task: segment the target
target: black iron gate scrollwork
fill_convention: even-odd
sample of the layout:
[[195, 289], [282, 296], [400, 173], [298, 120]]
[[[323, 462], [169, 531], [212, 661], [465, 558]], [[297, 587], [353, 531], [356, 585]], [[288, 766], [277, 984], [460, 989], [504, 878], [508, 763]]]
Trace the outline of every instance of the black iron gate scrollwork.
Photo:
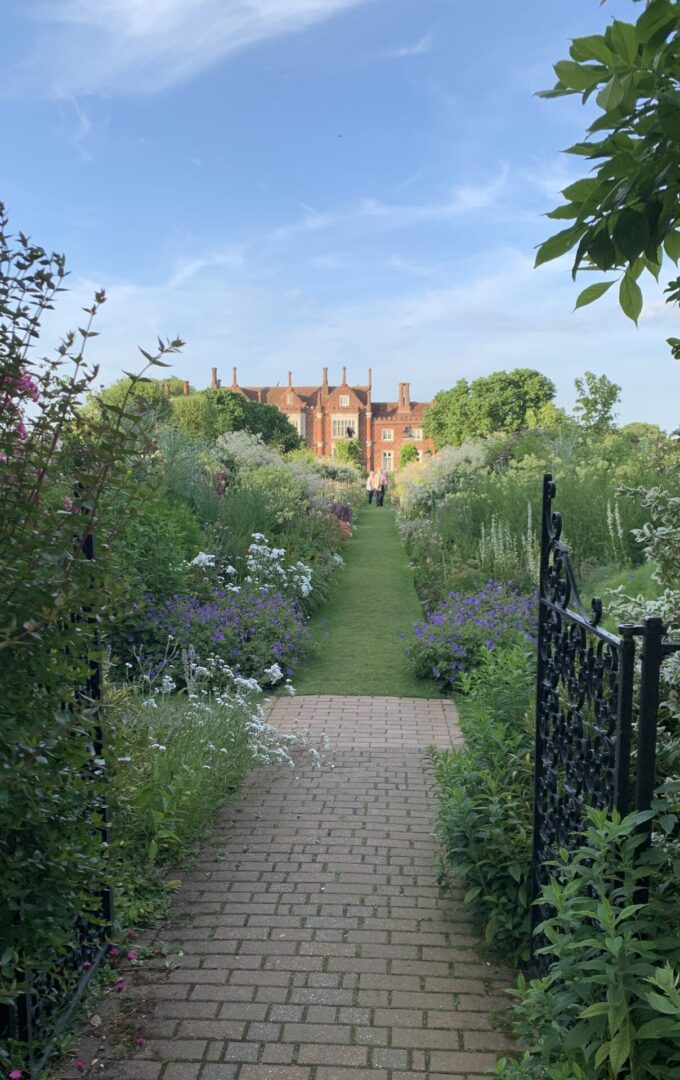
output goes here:
[[[649, 809], [656, 780], [656, 736], [660, 667], [665, 656], [680, 649], [680, 643], [666, 643], [663, 622], [657, 617], [646, 618], [641, 625], [621, 625], [617, 635], [602, 627], [602, 601], [594, 599], [589, 613], [580, 598], [567, 546], [562, 538], [562, 516], [551, 508], [557, 487], [550, 474], [544, 476], [538, 609], [538, 657], [536, 695], [534, 826], [532, 881], [533, 900], [550, 878], [550, 865], [561, 849], [574, 850], [584, 823], [584, 808], [616, 809], [623, 815], [631, 809]], [[636, 642], [641, 638], [638, 728], [636, 744], [635, 777], [630, 776], [636, 665]], [[534, 929], [543, 914], [539, 905], [533, 905], [532, 918]]]

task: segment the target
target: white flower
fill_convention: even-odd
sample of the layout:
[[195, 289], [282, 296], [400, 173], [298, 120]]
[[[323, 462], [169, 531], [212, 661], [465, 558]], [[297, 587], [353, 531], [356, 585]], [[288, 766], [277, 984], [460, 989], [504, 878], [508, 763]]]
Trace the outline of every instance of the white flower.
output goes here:
[[162, 680], [161, 688], [163, 693], [166, 694], [171, 693], [176, 687], [174, 680], [170, 676], [166, 674]]
[[290, 679], [287, 679], [284, 688], [284, 692], [291, 696], [295, 696], [297, 692], [292, 684]]
[[213, 567], [215, 564], [215, 555], [203, 552], [199, 552], [199, 554], [191, 561], [189, 565], [202, 568]]
[[148, 708], [157, 709], [158, 707], [156, 700], [153, 698], [148, 698], [143, 701], [143, 706]]
[[280, 681], [283, 677], [283, 672], [278, 663], [274, 663], [268, 668], [264, 669], [263, 674], [265, 676], [268, 683], [274, 684]]
[[155, 742], [151, 744], [152, 749], [155, 749], [159, 751], [166, 751], [167, 747], [165, 745]]

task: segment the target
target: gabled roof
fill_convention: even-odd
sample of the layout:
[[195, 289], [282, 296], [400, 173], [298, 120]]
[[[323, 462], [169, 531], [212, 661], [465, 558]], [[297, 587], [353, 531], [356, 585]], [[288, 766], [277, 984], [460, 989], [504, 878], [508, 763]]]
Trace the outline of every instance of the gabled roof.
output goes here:
[[[365, 406], [368, 400], [369, 386], [328, 386], [328, 393], [324, 395], [322, 386], [285, 386], [241, 387], [233, 388], [251, 400], [275, 405], [281, 409], [290, 408], [299, 403], [311, 407], [316, 407], [323, 397], [324, 402], [329, 401], [339, 392], [349, 393], [355, 404]], [[291, 406], [287, 405], [287, 397], [289, 393], [295, 394], [296, 400]]]

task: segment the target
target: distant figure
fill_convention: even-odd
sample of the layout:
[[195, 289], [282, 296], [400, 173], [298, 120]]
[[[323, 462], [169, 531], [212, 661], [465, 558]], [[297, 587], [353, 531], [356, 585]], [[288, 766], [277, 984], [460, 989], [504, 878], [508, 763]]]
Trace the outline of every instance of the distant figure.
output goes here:
[[381, 469], [377, 475], [376, 490], [376, 501], [378, 506], [383, 506], [385, 494], [387, 487], [387, 475], [385, 470]]
[[369, 505], [373, 502], [374, 493], [376, 496], [376, 503], [377, 501], [376, 478], [376, 473], [373, 471], [369, 471], [366, 482], [366, 489], [368, 496], [368, 501]]

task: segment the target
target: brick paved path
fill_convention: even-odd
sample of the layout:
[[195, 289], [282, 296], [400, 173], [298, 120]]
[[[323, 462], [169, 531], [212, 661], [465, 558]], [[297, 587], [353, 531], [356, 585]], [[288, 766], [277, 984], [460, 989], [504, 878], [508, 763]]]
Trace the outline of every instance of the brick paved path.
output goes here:
[[[481, 1077], [508, 1044], [489, 1024], [488, 1013], [508, 1003], [500, 992], [512, 976], [478, 958], [475, 938], [459, 901], [439, 899], [435, 880], [431, 781], [423, 751], [430, 743], [443, 748], [460, 742], [454, 705], [438, 701], [390, 698], [302, 697], [275, 702], [271, 718], [284, 732], [309, 726], [316, 737], [326, 731], [332, 744], [320, 771], [305, 760], [296, 770], [258, 770], [241, 798], [226, 809], [214, 845], [205, 849], [195, 869], [185, 874], [174, 911], [185, 923], [160, 932], [163, 940], [182, 944], [178, 967], [168, 972], [161, 957], [134, 976], [135, 1030], [128, 1034], [126, 1056], [118, 1060], [95, 1038], [80, 1044], [81, 1057], [99, 1060], [86, 1074], [119, 1080], [414, 1080]], [[140, 1034], [150, 1043], [135, 1052], [129, 1049]], [[59, 1077], [76, 1075], [66, 1068]]]

